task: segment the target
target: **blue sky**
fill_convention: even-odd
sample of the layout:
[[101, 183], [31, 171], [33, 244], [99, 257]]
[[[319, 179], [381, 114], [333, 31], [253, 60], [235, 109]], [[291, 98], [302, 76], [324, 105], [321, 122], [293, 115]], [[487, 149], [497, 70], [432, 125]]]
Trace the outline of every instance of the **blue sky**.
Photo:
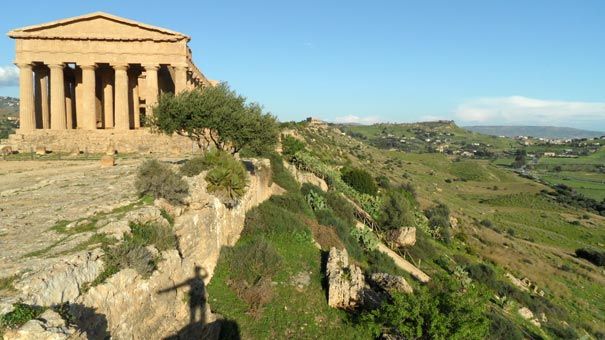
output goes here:
[[[55, 0], [51, 1], [5, 1], [0, 16], [0, 31], [7, 32], [11, 29], [95, 11], [101, 11], [186, 33], [192, 37], [191, 45], [196, 63], [208, 77], [229, 82], [233, 88], [284, 120], [300, 120], [310, 115], [333, 121], [371, 122], [380, 121], [406, 122], [442, 118], [455, 120], [461, 124], [527, 124], [556, 125], [605, 130], [605, 1], [574, 0], [440, 1], [252, 1], [109, 1]], [[0, 95], [18, 95], [13, 67], [14, 42], [4, 35], [0, 40]]]

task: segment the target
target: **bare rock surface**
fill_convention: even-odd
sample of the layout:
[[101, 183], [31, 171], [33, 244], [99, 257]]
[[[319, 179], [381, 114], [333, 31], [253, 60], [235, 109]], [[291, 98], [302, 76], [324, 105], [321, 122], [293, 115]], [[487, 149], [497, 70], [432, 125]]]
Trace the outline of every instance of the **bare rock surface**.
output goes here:
[[416, 242], [416, 227], [405, 227], [399, 228], [391, 231], [388, 235], [389, 240], [393, 242], [398, 246], [402, 247], [413, 246]]
[[353, 309], [358, 307], [364, 303], [364, 292], [370, 287], [366, 284], [364, 276], [360, 268], [354, 265], [349, 264], [347, 250], [342, 250], [332, 247], [330, 250], [326, 270], [328, 281], [328, 304], [332, 307], [346, 309]]
[[116, 207], [125, 205], [136, 200], [133, 182], [139, 160], [120, 160], [117, 166], [110, 168], [100, 168], [97, 161], [83, 161], [0, 161], [0, 227], [0, 277], [7, 277], [30, 270], [34, 271], [53, 265], [56, 259], [45, 257], [25, 256], [33, 252], [42, 251], [70, 241], [74, 237], [48, 230], [61, 220], [74, 221], [91, 216], [97, 212], [110, 210]]
[[370, 278], [370, 280], [382, 289], [388, 292], [394, 292], [413, 293], [413, 289], [406, 280], [402, 277], [385, 273], [373, 273]]
[[[70, 312], [76, 318], [77, 328], [62, 326], [53, 317], [33, 319], [17, 330], [11, 330], [10, 337], [19, 339], [112, 338], [118, 339], [159, 338], [176, 335], [216, 333], [217, 321], [206, 302], [205, 285], [210, 281], [222, 247], [235, 245], [243, 228], [246, 211], [284, 190], [270, 183], [270, 177], [257, 169], [270, 169], [268, 161], [252, 161], [255, 170], [250, 177], [248, 190], [235, 207], [228, 208], [216, 197], [207, 193], [204, 174], [188, 179], [190, 190], [187, 207], [175, 207], [160, 200], [151, 205], [131, 205], [125, 210], [113, 210], [137, 201], [132, 186], [138, 160], [109, 168], [100, 168], [97, 163], [28, 162], [12, 164], [0, 174], [0, 201], [3, 205], [0, 240], [7, 247], [0, 247], [0, 277], [7, 277], [17, 273], [13, 292], [3, 297], [0, 291], [0, 306], [5, 314], [14, 302], [21, 300], [27, 304], [49, 306], [69, 301]], [[178, 247], [160, 253], [153, 249], [158, 257], [157, 267], [150, 277], [143, 277], [133, 269], [123, 269], [96, 286], [88, 286], [103, 270], [102, 250], [93, 243], [95, 234], [102, 233], [121, 239], [130, 230], [129, 223], [154, 221], [166, 225], [170, 224], [162, 215], [161, 209], [174, 213], [174, 231]], [[60, 219], [66, 221], [53, 228]]]
[[26, 322], [23, 326], [16, 330], [8, 330], [4, 336], [4, 339], [19, 340], [28, 340], [32, 339], [41, 340], [52, 340], [75, 339], [85, 339], [78, 336], [76, 328], [69, 327], [59, 314], [54, 311], [49, 309], [44, 312], [37, 318]]

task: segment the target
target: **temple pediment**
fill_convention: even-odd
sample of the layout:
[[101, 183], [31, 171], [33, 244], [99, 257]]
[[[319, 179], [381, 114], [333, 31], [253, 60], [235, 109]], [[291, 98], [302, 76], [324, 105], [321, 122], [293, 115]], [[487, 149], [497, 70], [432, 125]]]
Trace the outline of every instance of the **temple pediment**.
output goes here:
[[77, 40], [108, 40], [137, 41], [177, 41], [185, 39], [188, 41], [190, 38], [183, 34], [162, 28], [149, 25], [101, 12], [96, 12], [91, 14], [60, 20], [38, 25], [25, 27], [13, 30], [8, 33], [8, 37], [19, 39], [54, 39]]

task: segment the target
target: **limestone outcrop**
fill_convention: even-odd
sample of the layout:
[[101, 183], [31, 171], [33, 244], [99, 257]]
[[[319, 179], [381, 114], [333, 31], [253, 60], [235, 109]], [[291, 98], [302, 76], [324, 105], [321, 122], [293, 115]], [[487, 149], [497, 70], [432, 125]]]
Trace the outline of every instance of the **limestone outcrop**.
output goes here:
[[364, 276], [360, 268], [354, 265], [349, 264], [347, 250], [342, 250], [332, 247], [329, 252], [329, 256], [326, 268], [326, 275], [328, 279], [328, 303], [330, 307], [345, 309], [353, 309], [362, 305], [364, 301], [364, 293], [369, 290], [369, 286], [366, 284]]
[[413, 246], [416, 242], [416, 227], [403, 227], [390, 231], [388, 235], [388, 239], [396, 245], [400, 247]]
[[[197, 277], [201, 279], [201, 290], [210, 281], [222, 247], [235, 245], [243, 228], [246, 211], [259, 204], [273, 194], [282, 192], [275, 184], [269, 186], [269, 177], [258, 174], [251, 177], [248, 190], [237, 206], [231, 209], [226, 208], [219, 199], [207, 193], [203, 174], [188, 179], [191, 195], [187, 198], [188, 206], [175, 220], [174, 228], [178, 241], [178, 250], [165, 251], [156, 271], [146, 280], [131, 269], [123, 270], [109, 278], [105, 283], [90, 289], [87, 293], [76, 300], [76, 304], [92, 307], [97, 315], [102, 315], [106, 318], [108, 331], [114, 338], [142, 338], [148, 336], [167, 336], [178, 333], [180, 329], [186, 328], [190, 320], [190, 305], [184, 301], [190, 300], [188, 282]], [[214, 321], [207, 304], [201, 301], [203, 323], [210, 323]], [[269, 166], [263, 161], [254, 161], [255, 169]], [[201, 275], [196, 277], [195, 268], [201, 268]], [[153, 208], [149, 208], [149, 217], [153, 216]], [[157, 201], [158, 206], [166, 202]]]
[[162, 200], [156, 200], [153, 206], [147, 205], [122, 214], [107, 216], [96, 222], [97, 232], [121, 238], [130, 231], [129, 221], [153, 221], [164, 224], [168, 223], [162, 215], [161, 208], [174, 214], [174, 231], [177, 242], [176, 249], [167, 250], [157, 254], [160, 259], [150, 277], [143, 277], [133, 269], [123, 269], [96, 286], [89, 285], [103, 270], [102, 251], [98, 249], [88, 250], [55, 260], [51, 266], [18, 279], [15, 287], [26, 304], [50, 306], [69, 301], [69, 311], [76, 321], [74, 327], [61, 326], [42, 317], [32, 320], [17, 330], [12, 330], [9, 338], [61, 339], [70, 338], [105, 338], [110, 337], [117, 339], [158, 338], [186, 335], [195, 338], [219, 334], [216, 327], [222, 323], [211, 312], [206, 300], [205, 286], [211, 279], [222, 247], [235, 245], [243, 228], [246, 212], [271, 196], [283, 192], [264, 171], [270, 168], [268, 161], [250, 161], [256, 170], [250, 177], [247, 191], [236, 206], [229, 209], [216, 197], [206, 192], [206, 184], [203, 174], [187, 179], [191, 188], [186, 207], [175, 207]]
[[324, 192], [328, 190], [328, 186], [325, 180], [318, 177], [314, 174], [310, 172], [304, 171], [299, 169], [294, 165], [284, 161], [284, 167], [290, 172], [297, 182], [302, 183], [308, 183], [316, 186], [320, 188]]
[[394, 292], [407, 293], [413, 293], [413, 289], [406, 280], [402, 277], [389, 274], [385, 273], [373, 273], [370, 277], [370, 281], [383, 290], [390, 293]]
[[15, 288], [21, 292], [21, 298], [24, 303], [29, 305], [44, 306], [51, 306], [74, 300], [81, 294], [82, 287], [84, 284], [92, 281], [103, 271], [104, 265], [101, 259], [102, 252], [99, 248], [91, 251], [84, 251], [74, 255], [69, 256], [49, 267], [37, 272], [29, 273], [24, 274], [20, 281], [15, 284]]
[[53, 340], [76, 339], [87, 339], [80, 334], [78, 334], [76, 329], [67, 325], [66, 322], [59, 314], [52, 310], [47, 310], [39, 317], [29, 321], [17, 330], [8, 330], [4, 335], [4, 339], [19, 340], [28, 340], [32, 339], [41, 340]]

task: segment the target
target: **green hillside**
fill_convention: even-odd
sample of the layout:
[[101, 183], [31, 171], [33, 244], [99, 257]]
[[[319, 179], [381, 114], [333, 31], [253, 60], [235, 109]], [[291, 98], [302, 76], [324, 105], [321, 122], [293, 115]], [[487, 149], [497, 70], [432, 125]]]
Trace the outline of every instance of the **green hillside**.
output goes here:
[[573, 138], [586, 138], [599, 137], [605, 135], [605, 132], [601, 131], [594, 131], [571, 128], [564, 127], [544, 126], [466, 126], [463, 128], [476, 132], [489, 135], [513, 137], [518, 136], [528, 136], [548, 138], [570, 139]]
[[[447, 307], [437, 304], [432, 316], [425, 315], [424, 325], [437, 316], [445, 334], [426, 329], [420, 333], [427, 337], [457, 337], [503, 339], [605, 337], [605, 273], [603, 268], [575, 255], [576, 249], [585, 248], [603, 252], [605, 248], [605, 216], [599, 215], [598, 207], [587, 205], [576, 196], [568, 196], [539, 181], [523, 177], [491, 160], [465, 159], [443, 153], [410, 152], [373, 146], [382, 136], [417, 137], [420, 130], [436, 134], [427, 138], [440, 138], [444, 135], [457, 143], [485, 143], [504, 148], [511, 147], [512, 139], [500, 140], [466, 131], [450, 123], [429, 124], [384, 124], [369, 126], [288, 124], [289, 133], [302, 141], [292, 153], [293, 146], [284, 146], [284, 158], [301, 168], [311, 171], [327, 179], [331, 189], [325, 197], [327, 212], [317, 211], [309, 202], [309, 186], [299, 187], [281, 166], [278, 156], [273, 156], [273, 174], [275, 182], [287, 188], [288, 194], [265, 203], [248, 217], [242, 240], [220, 257], [216, 276], [208, 288], [213, 309], [238, 323], [245, 338], [287, 337], [318, 338], [371, 338], [377, 334], [367, 331], [395, 327], [400, 330], [419, 322], [411, 314], [410, 308], [420, 308], [421, 301], [440, 301], [440, 297], [459, 305]], [[415, 288], [414, 298], [397, 298], [379, 310], [342, 312], [327, 307], [320, 261], [330, 244], [342, 244], [366, 273], [378, 270], [404, 276]], [[334, 195], [344, 194], [359, 204], [380, 223], [375, 236], [382, 239], [385, 215], [374, 208], [384, 203], [391, 192], [404, 192], [399, 199], [409, 201], [400, 208], [418, 230], [416, 246], [395, 249], [432, 277], [434, 282], [426, 286], [399, 271], [389, 260], [373, 253], [351, 236], [350, 216], [339, 211], [345, 203], [335, 201]], [[282, 263], [270, 275], [274, 288], [264, 291], [269, 297], [261, 306], [248, 303], [237, 283], [238, 277], [232, 272], [234, 253], [249, 253], [251, 249], [242, 249], [259, 242], [266, 242]], [[340, 167], [362, 169], [383, 184], [375, 198], [366, 198], [340, 181]], [[490, 326], [486, 334], [480, 319], [467, 323], [471, 328], [466, 331], [449, 318], [462, 319], [481, 313]], [[287, 283], [300, 270], [310, 273], [310, 285], [300, 290]], [[447, 208], [450, 218], [445, 222], [435, 219], [435, 226], [442, 222], [443, 228], [433, 227], [432, 211], [440, 205]], [[536, 316], [534, 321], [524, 320], [517, 311], [525, 306]], [[511, 277], [531, 283], [528, 289], [517, 287]], [[309, 245], [310, 236], [320, 244], [322, 251]], [[601, 158], [601, 152], [586, 157], [592, 160]], [[471, 307], [465, 303], [480, 296]], [[398, 327], [390, 323], [399, 319]]]

